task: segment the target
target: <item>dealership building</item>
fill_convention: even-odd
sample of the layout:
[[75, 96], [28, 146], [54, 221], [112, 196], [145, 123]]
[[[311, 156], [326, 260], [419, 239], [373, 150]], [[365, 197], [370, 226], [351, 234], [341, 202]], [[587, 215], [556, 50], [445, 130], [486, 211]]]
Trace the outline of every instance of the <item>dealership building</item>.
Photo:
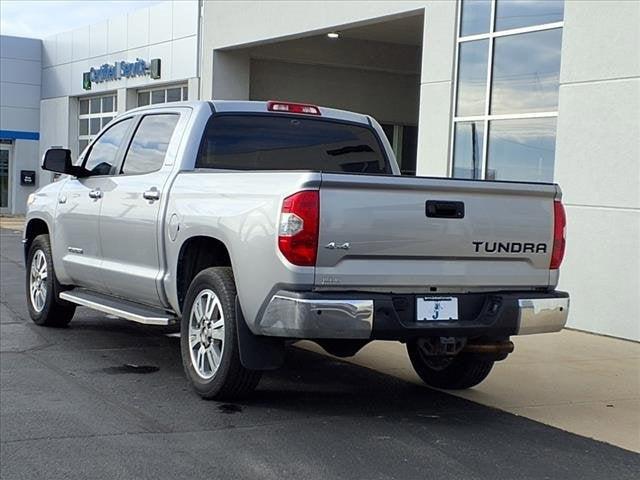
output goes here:
[[339, 2], [311, 1], [279, 1], [231, 2], [174, 0], [40, 40], [3, 36], [1, 40], [0, 213], [24, 213], [26, 195], [54, 178], [38, 168], [40, 155], [53, 144], [71, 149], [74, 159], [117, 114], [141, 105], [196, 99], [292, 100], [372, 114], [382, 124], [405, 175], [556, 182], [562, 186], [568, 218], [568, 245], [559, 287], [572, 293], [571, 327], [640, 341], [640, 3], [632, 1], [490, 0]]

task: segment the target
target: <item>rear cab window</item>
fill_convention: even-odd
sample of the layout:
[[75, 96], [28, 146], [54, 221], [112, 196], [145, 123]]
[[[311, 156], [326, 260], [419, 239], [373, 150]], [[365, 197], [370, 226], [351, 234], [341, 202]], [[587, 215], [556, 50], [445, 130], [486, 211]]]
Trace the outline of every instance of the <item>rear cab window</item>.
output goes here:
[[367, 126], [330, 120], [285, 115], [261, 114], [222, 114], [211, 118], [206, 128], [196, 166], [202, 168], [241, 170], [310, 170], [337, 173], [386, 174], [393, 173], [379, 140], [373, 129]]

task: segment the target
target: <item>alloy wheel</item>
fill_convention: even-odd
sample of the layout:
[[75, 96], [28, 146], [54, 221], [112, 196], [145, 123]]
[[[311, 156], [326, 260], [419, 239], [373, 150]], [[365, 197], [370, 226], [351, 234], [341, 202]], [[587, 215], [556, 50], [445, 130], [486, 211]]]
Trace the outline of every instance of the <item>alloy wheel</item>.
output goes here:
[[30, 298], [32, 306], [36, 312], [40, 313], [45, 307], [47, 295], [47, 283], [48, 269], [46, 257], [42, 250], [37, 250], [33, 256], [31, 264], [29, 288], [30, 290]]
[[201, 378], [208, 380], [214, 376], [220, 365], [224, 348], [225, 322], [222, 306], [219, 298], [211, 289], [205, 289], [200, 292], [194, 301], [189, 318], [189, 345], [191, 362], [196, 372]]

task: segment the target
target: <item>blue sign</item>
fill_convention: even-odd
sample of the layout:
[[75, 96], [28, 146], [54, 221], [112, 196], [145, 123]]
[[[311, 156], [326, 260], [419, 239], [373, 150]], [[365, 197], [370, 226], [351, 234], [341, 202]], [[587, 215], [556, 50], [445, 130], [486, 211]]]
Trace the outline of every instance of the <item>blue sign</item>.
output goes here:
[[83, 74], [83, 88], [90, 91], [92, 83], [100, 83], [108, 81], [118, 80], [122, 78], [130, 78], [149, 75], [154, 79], [160, 78], [160, 59], [153, 59], [149, 62], [139, 58], [134, 62], [119, 61], [112, 64], [105, 64], [96, 68], [92, 67], [89, 71]]

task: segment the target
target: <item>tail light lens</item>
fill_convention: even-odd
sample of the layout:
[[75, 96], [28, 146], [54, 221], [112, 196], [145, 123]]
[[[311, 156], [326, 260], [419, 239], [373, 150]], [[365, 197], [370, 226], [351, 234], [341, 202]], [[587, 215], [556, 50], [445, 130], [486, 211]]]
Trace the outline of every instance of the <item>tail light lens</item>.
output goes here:
[[282, 112], [291, 113], [306, 114], [311, 115], [317, 115], [320, 117], [321, 113], [318, 107], [314, 105], [297, 103], [288, 102], [272, 101], [268, 101], [267, 106], [268, 111]]
[[554, 221], [553, 242], [552, 257], [551, 255], [550, 269], [558, 269], [562, 262], [564, 256], [566, 241], [566, 216], [564, 208], [561, 201], [554, 201]]
[[288, 261], [295, 265], [302, 266], [315, 266], [317, 254], [319, 223], [319, 191], [306, 190], [294, 194], [284, 199], [280, 216], [278, 239], [279, 249]]

